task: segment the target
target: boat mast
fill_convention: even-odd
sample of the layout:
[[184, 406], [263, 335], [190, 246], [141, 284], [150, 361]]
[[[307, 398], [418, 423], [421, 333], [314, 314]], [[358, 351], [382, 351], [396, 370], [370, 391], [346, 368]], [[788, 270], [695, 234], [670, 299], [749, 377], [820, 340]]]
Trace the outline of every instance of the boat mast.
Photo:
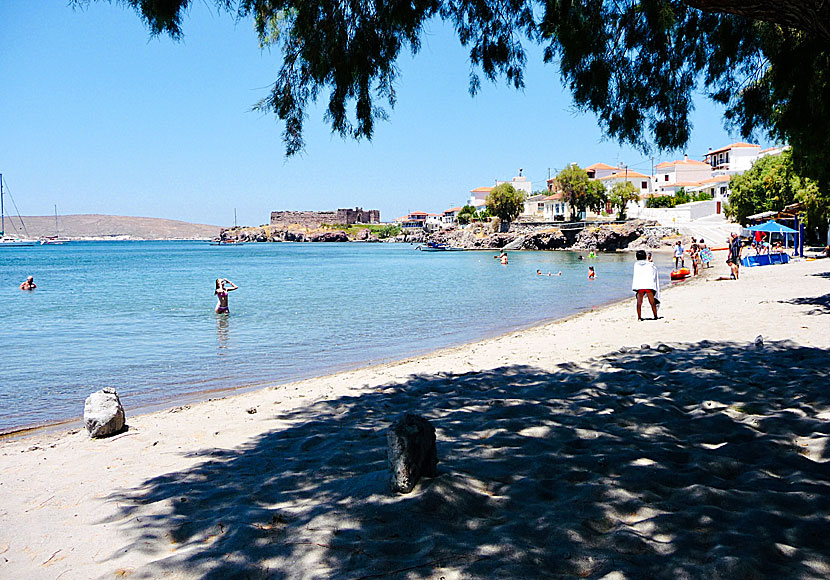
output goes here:
[[238, 227], [237, 226], [237, 211], [235, 207], [234, 209], [234, 228]]
[[3, 184], [2, 173], [0, 173], [0, 236], [4, 236], [4, 217], [3, 196]]
[[55, 211], [55, 217], [56, 235], [56, 239], [59, 235], [58, 220], [57, 208], [56, 204], [54, 205]]

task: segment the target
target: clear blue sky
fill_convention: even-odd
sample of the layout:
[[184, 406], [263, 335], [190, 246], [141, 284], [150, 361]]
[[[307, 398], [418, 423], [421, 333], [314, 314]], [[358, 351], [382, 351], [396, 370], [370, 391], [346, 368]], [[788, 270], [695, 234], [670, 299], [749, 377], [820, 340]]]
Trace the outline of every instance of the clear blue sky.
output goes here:
[[[465, 50], [442, 22], [431, 23], [420, 54], [399, 61], [398, 102], [388, 121], [377, 124], [373, 142], [345, 141], [332, 133], [323, 119], [324, 102], [308, 113], [305, 154], [286, 160], [278, 119], [250, 111], [253, 104], [266, 95], [280, 65], [279, 52], [261, 52], [250, 20], [238, 22], [212, 8], [213, 0], [193, 3], [185, 23], [183, 41], [151, 37], [136, 13], [115, 3], [94, 2], [85, 10], [72, 10], [65, 0], [7, 0], [0, 3], [0, 168], [23, 215], [50, 215], [56, 203], [61, 214], [94, 213], [158, 217], [221, 225], [231, 224], [235, 207], [241, 224], [252, 225], [267, 223], [271, 209], [323, 210], [354, 206], [379, 209], [385, 222], [413, 210], [437, 212], [463, 203], [472, 188], [511, 178], [520, 166], [539, 190], [549, 174], [569, 163], [622, 162], [648, 174], [652, 162], [642, 154], [604, 138], [593, 116], [576, 113], [554, 66], [545, 66], [538, 51], [531, 52], [524, 91], [486, 83], [474, 99], [467, 92], [469, 66]], [[700, 98], [693, 120], [695, 128], [687, 153], [698, 160], [707, 150], [737, 140], [723, 129], [720, 109]], [[659, 154], [655, 162], [681, 157], [682, 151]]]

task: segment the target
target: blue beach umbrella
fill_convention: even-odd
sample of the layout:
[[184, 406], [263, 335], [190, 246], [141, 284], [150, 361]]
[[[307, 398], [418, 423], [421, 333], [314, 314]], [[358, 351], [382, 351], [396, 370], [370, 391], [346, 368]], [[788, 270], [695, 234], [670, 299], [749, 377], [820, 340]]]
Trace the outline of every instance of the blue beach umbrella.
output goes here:
[[797, 234], [798, 231], [778, 223], [773, 220], [771, 220], [760, 225], [747, 228], [751, 231], [757, 231], [769, 233], [776, 233]]

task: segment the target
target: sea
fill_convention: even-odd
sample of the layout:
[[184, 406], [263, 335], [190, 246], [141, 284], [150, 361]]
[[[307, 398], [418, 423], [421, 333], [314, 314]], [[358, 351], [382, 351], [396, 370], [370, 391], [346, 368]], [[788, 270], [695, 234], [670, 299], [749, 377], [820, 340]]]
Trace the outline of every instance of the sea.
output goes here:
[[[281, 383], [402, 358], [489, 337], [588, 310], [629, 296], [633, 254], [600, 254], [592, 260], [585, 252], [509, 252], [508, 266], [493, 258], [497, 251], [423, 252], [408, 244], [330, 243], [251, 243], [235, 246], [214, 246], [198, 241], [92, 241], [0, 249], [0, 297], [4, 306], [0, 315], [0, 432], [81, 418], [85, 397], [104, 387], [115, 387], [128, 413], [210, 396], [229, 390]], [[229, 295], [230, 314], [215, 314], [215, 278], [227, 278], [240, 287]], [[17, 287], [30, 274], [38, 288], [26, 293]], [[669, 258], [660, 258], [661, 280], [668, 284]], [[596, 269], [596, 280], [587, 279], [589, 264]]]

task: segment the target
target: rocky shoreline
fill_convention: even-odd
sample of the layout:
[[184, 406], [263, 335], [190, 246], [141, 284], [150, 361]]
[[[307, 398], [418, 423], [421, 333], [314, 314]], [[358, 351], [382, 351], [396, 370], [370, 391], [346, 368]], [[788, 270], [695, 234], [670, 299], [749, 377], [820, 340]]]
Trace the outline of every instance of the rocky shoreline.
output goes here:
[[342, 229], [281, 226], [267, 226], [251, 228], [238, 228], [222, 230], [221, 239], [245, 242], [332, 242], [443, 243], [466, 249], [548, 250], [571, 249], [579, 250], [612, 251], [641, 248], [655, 249], [671, 245], [678, 234], [674, 228], [660, 227], [653, 221], [633, 220], [624, 223], [602, 224], [591, 224], [581, 229], [568, 223], [562, 225], [513, 223], [508, 232], [495, 232], [491, 224], [474, 224], [463, 229], [454, 228], [430, 233], [421, 231], [413, 233], [401, 233], [393, 237], [381, 238], [369, 228], [353, 228], [348, 232]]

